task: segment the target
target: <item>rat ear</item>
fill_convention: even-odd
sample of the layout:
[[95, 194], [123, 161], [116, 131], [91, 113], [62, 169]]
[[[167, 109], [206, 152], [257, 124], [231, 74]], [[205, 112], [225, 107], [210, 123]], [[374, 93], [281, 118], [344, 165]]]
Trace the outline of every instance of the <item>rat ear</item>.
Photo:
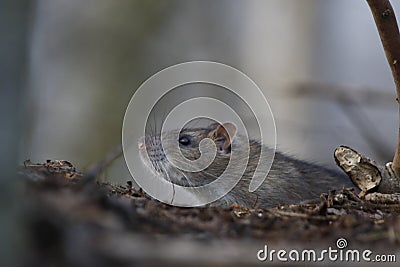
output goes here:
[[227, 122], [220, 125], [219, 124], [213, 132], [213, 138], [216, 144], [219, 151], [221, 151], [226, 154], [231, 152], [231, 145], [232, 141], [236, 134], [237, 129], [235, 124], [234, 124], [230, 122]]

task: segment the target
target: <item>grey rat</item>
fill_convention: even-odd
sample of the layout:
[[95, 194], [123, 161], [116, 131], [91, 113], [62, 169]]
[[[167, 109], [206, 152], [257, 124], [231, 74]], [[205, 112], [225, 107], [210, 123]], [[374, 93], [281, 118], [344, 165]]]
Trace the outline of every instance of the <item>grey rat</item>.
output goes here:
[[[269, 208], [284, 204], [292, 204], [318, 198], [321, 194], [333, 189], [352, 186], [350, 179], [343, 173], [336, 171], [286, 155], [276, 150], [273, 163], [267, 177], [258, 189], [253, 192], [249, 192], [249, 185], [259, 161], [261, 146], [260, 142], [253, 140], [248, 140], [243, 136], [237, 134], [235, 124], [227, 122], [221, 125], [214, 123], [207, 127], [193, 128], [171, 131], [166, 133], [161, 146], [161, 136], [146, 136], [139, 144], [141, 157], [146, 166], [157, 175], [176, 184], [183, 186], [199, 186], [210, 183], [223, 173], [230, 159], [232, 142], [239, 147], [244, 146], [245, 142], [249, 142], [250, 149], [248, 164], [241, 179], [233, 189], [221, 199], [212, 204], [228, 206], [232, 204], [237, 204], [249, 208], [259, 207], [264, 208]], [[209, 138], [214, 141], [218, 151], [214, 160], [204, 171], [194, 172], [182, 171], [169, 162], [164, 152], [165, 146], [170, 146], [179, 141], [179, 147], [183, 156], [190, 160], [195, 160], [200, 157], [199, 142], [205, 138]], [[267, 147], [267, 153], [273, 153], [272, 149]], [[148, 154], [148, 159], [144, 157], [144, 153]], [[170, 155], [173, 159], [176, 155]]]

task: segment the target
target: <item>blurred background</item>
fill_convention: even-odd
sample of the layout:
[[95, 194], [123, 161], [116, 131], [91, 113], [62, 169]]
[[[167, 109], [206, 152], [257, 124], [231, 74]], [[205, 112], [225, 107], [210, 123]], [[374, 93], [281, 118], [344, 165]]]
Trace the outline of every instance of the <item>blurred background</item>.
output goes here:
[[[19, 221], [15, 220], [16, 204], [15, 163], [30, 159], [34, 162], [42, 162], [48, 159], [62, 159], [70, 161], [81, 171], [99, 161], [120, 145], [123, 116], [131, 97], [143, 81], [164, 68], [182, 62], [197, 60], [217, 61], [239, 69], [255, 81], [267, 97], [275, 117], [279, 149], [297, 157], [314, 161], [333, 167], [334, 161], [332, 156], [334, 148], [342, 144], [348, 145], [381, 163], [391, 160], [396, 142], [398, 123], [394, 85], [371, 13], [365, 1], [331, 0], [327, 1], [309, 0], [192, 1], [72, 0], [2, 0], [0, 4], [1, 59], [0, 64], [0, 114], [2, 123], [0, 134], [2, 175], [0, 180], [1, 228], [0, 259], [5, 263], [1, 266], [13, 266], [14, 256], [23, 231], [18, 230]], [[131, 178], [121, 156], [101, 177], [115, 183], [124, 183]], [[400, 10], [400, 3], [392, 0], [395, 10]]]
[[[254, 1], [120, 1], [92, 0], [84, 1], [38, 0], [31, 3], [29, 12], [26, 69], [26, 90], [23, 95], [23, 132], [19, 162], [29, 158], [34, 162], [42, 162], [47, 159], [63, 159], [71, 161], [80, 171], [100, 160], [121, 143], [121, 130], [124, 113], [130, 98], [143, 81], [164, 68], [182, 62], [196, 60], [210, 60], [230, 65], [247, 74], [262, 89], [270, 104], [276, 120], [278, 149], [298, 157], [334, 167], [333, 149], [342, 144], [348, 145], [381, 162], [389, 161], [394, 153], [398, 124], [394, 85], [371, 13], [365, 1], [332, 0], [328, 1], [308, 0], [304, 1], [284, 0]], [[104, 179], [125, 183], [130, 177], [122, 157], [103, 173]], [[399, 10], [400, 2], [393, 1], [394, 8]]]

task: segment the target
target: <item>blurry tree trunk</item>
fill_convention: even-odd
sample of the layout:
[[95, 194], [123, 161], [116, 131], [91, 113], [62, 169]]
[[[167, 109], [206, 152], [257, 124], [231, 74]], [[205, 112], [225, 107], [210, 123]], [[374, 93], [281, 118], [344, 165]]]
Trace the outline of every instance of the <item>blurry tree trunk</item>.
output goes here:
[[24, 255], [21, 251], [21, 230], [17, 218], [18, 206], [20, 202], [17, 184], [16, 170], [18, 159], [18, 147], [20, 139], [19, 131], [21, 124], [22, 107], [21, 102], [25, 85], [26, 71], [26, 58], [29, 12], [31, 2], [22, 0], [2, 0], [0, 3], [0, 72], [0, 115], [1, 119], [0, 134], [0, 147], [1, 151], [0, 156], [0, 219], [1, 223], [0, 230], [0, 266], [14, 266], [18, 263], [17, 258]]

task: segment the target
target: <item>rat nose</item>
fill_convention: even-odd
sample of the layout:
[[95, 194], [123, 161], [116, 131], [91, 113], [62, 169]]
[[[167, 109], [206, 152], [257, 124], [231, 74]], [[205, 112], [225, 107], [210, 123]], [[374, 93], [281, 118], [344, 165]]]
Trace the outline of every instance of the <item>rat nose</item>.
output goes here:
[[139, 142], [138, 144], [139, 150], [144, 150], [145, 148], [145, 144], [143, 142]]
[[144, 150], [146, 147], [145, 142], [145, 138], [140, 138], [138, 141], [138, 146], [139, 150]]

